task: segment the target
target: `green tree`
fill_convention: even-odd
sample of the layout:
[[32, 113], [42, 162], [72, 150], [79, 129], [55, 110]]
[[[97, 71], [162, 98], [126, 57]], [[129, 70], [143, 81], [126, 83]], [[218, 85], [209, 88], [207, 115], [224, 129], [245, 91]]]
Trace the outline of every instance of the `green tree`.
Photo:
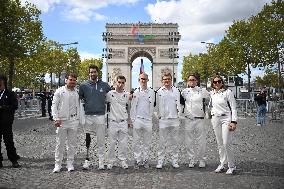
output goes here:
[[39, 18], [40, 12], [33, 4], [27, 3], [22, 7], [19, 0], [0, 0], [0, 55], [1, 63], [9, 64], [2, 67], [9, 70], [4, 70], [8, 75], [8, 84], [9, 88], [12, 88], [12, 84], [15, 68], [22, 58], [26, 57], [32, 54], [37, 50], [38, 46], [43, 39], [42, 26], [41, 22]]

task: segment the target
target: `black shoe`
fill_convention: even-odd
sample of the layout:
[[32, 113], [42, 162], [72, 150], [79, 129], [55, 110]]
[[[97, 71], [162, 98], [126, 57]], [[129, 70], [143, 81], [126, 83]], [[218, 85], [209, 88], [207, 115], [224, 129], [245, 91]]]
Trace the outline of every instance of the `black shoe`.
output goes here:
[[1, 160], [0, 164], [0, 168], [3, 168], [3, 164]]
[[16, 161], [14, 162], [12, 162], [12, 167], [15, 168], [19, 168], [20, 166], [18, 162]]

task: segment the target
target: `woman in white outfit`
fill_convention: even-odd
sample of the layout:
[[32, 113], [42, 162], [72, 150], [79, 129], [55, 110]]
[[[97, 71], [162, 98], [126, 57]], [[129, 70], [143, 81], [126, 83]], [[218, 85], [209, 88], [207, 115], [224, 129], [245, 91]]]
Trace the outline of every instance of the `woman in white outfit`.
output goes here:
[[[186, 148], [189, 160], [189, 167], [192, 168], [194, 167], [197, 161], [199, 161], [199, 167], [202, 168], [206, 167], [205, 160], [206, 142], [207, 126], [205, 120], [204, 121], [205, 115], [205, 100], [209, 99], [209, 92], [205, 89], [203, 89], [197, 86], [198, 81], [198, 77], [192, 74], [188, 78], [187, 83], [188, 87], [182, 91], [182, 97], [184, 98], [185, 102], [184, 114], [185, 118], [185, 140]], [[195, 150], [194, 146], [195, 140], [197, 145]]]
[[60, 172], [62, 163], [65, 143], [67, 140], [67, 168], [69, 172], [74, 170], [73, 161], [74, 163], [74, 157], [76, 152], [77, 140], [77, 131], [79, 123], [79, 116], [80, 112], [79, 99], [78, 91], [75, 89], [77, 77], [76, 74], [71, 73], [66, 75], [66, 85], [57, 89], [54, 95], [52, 103], [52, 115], [54, 120], [54, 124], [57, 128], [56, 133], [56, 137], [55, 160], [55, 167], [53, 171], [55, 173]]
[[221, 76], [218, 75], [213, 77], [211, 84], [212, 84], [213, 91], [211, 91], [211, 96], [210, 105], [212, 105], [212, 109], [211, 113], [212, 117], [212, 123], [215, 134], [217, 141], [218, 148], [220, 159], [220, 164], [215, 171], [216, 173], [220, 173], [225, 171], [225, 165], [228, 164], [228, 169], [225, 174], [234, 174], [236, 170], [232, 148], [232, 143], [233, 131], [236, 129], [237, 119], [236, 103], [233, 92], [225, 87], [224, 82]]

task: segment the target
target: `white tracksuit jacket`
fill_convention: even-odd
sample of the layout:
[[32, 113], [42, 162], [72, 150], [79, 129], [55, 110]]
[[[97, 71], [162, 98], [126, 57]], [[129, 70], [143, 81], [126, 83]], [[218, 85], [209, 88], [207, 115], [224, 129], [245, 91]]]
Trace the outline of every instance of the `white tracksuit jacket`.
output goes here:
[[[187, 88], [182, 91], [182, 95], [185, 101], [184, 115], [185, 117], [185, 142], [188, 156], [189, 160], [195, 161], [198, 160], [205, 160], [206, 142], [207, 126], [204, 119], [205, 115], [205, 109], [204, 99], [209, 99], [210, 93], [205, 89], [201, 88], [197, 86], [193, 88]], [[194, 150], [194, 145], [196, 139], [196, 145], [197, 150]]]
[[[148, 87], [145, 91], [142, 92], [140, 87], [134, 91], [133, 96], [131, 103], [130, 117], [133, 125], [133, 146], [134, 158], [138, 164], [142, 161], [148, 161], [149, 157], [149, 152], [151, 143], [152, 135], [152, 128], [153, 122], [152, 124], [153, 111], [154, 107], [155, 95], [154, 90]], [[137, 117], [137, 112], [138, 108], [142, 108], [138, 105], [139, 100], [143, 99], [142, 101], [143, 105], [147, 106], [148, 104], [148, 108], [147, 112], [149, 112], [149, 117]], [[144, 98], [147, 98], [145, 102]], [[144, 157], [141, 156], [144, 155]], [[144, 95], [146, 96], [141, 96]]]
[[235, 100], [233, 92], [230, 90], [221, 89], [218, 91], [215, 90], [211, 91], [211, 98], [212, 110], [211, 112], [212, 116], [212, 120], [211, 120], [216, 137], [219, 153], [220, 159], [220, 163], [223, 165], [227, 163], [229, 167], [233, 167], [235, 166], [234, 162], [234, 158], [232, 150], [232, 142], [233, 132], [229, 131], [229, 127], [228, 127], [232, 120], [233, 121], [237, 122], [237, 117], [236, 100]]
[[168, 91], [163, 85], [157, 92], [157, 94], [156, 99], [158, 108], [159, 128], [159, 135], [158, 156], [158, 164], [162, 164], [164, 160], [165, 156], [166, 146], [164, 145], [168, 142], [169, 147], [173, 164], [178, 162], [178, 140], [179, 118], [180, 113], [181, 115], [180, 97], [180, 93], [178, 89], [176, 87], [172, 86], [170, 90], [172, 93], [171, 100], [175, 100], [176, 113], [177, 111], [176, 115], [170, 115], [173, 117], [169, 117], [165, 116], [167, 115], [165, 107], [169, 100], [169, 96], [167, 96]]

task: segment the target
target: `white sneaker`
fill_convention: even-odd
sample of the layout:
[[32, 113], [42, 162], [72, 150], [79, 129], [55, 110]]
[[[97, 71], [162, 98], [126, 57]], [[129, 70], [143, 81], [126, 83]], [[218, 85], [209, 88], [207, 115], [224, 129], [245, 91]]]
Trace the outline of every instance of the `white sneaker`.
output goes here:
[[215, 173], [221, 173], [225, 171], [225, 169], [224, 165], [220, 165], [216, 168], [218, 169], [215, 169]]
[[230, 166], [226, 173], [228, 175], [232, 175], [236, 173], [236, 166], [230, 168]]
[[83, 165], [83, 169], [85, 170], [89, 169], [89, 168], [91, 164], [92, 163], [88, 160], [85, 160], [84, 164]]
[[108, 170], [110, 170], [114, 167], [113, 166], [112, 164], [108, 164], [107, 167]]
[[61, 169], [61, 165], [55, 164], [55, 168], [53, 169], [53, 173], [59, 173]]
[[195, 163], [196, 164], [194, 160], [190, 160], [189, 165], [188, 164], [189, 168], [191, 168], [195, 167]]
[[104, 163], [103, 162], [99, 162], [99, 166], [98, 169], [100, 170], [104, 170], [105, 168]]
[[179, 164], [177, 162], [173, 162], [175, 163], [172, 163], [173, 168], [179, 168]]
[[124, 169], [128, 169], [128, 164], [124, 161], [121, 162], [121, 167]]
[[261, 127], [261, 124], [257, 124], [256, 126]]
[[199, 168], [205, 168], [206, 164], [204, 160], [200, 160], [199, 163]]
[[68, 167], [67, 168], [68, 172], [70, 172], [74, 171], [74, 166], [71, 164], [70, 164], [66, 166]]
[[155, 167], [158, 169], [162, 169], [163, 163], [162, 162], [158, 162], [157, 166]]

